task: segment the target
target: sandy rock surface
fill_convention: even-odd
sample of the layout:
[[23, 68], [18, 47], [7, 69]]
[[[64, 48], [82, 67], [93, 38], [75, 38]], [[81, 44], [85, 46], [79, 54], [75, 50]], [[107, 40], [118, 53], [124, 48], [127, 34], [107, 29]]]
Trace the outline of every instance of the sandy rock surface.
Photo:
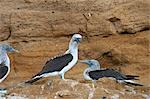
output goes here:
[[119, 84], [114, 81], [103, 78], [97, 82], [97, 87], [93, 90], [90, 82], [84, 81], [82, 73], [87, 66], [79, 63], [65, 75], [66, 78], [71, 80], [63, 81], [58, 77], [53, 77], [49, 79], [52, 80], [51, 85], [48, 85], [49, 78], [42, 80], [33, 85], [21, 86], [9, 89], [9, 94], [4, 97], [15, 99], [17, 97], [35, 99], [35, 98], [52, 99], [87, 99], [88, 97], [92, 99], [112, 99], [133, 99], [146, 99], [150, 94], [150, 49], [150, 4], [150, 0], [0, 0], [0, 39], [1, 43], [9, 43], [21, 52], [18, 53], [9, 54], [11, 61], [11, 71], [8, 77], [1, 85], [3, 87], [13, 86], [34, 76], [42, 67], [49, 58], [62, 53], [67, 49], [69, 40], [74, 33], [78, 32], [83, 36], [83, 40], [79, 47], [79, 59], [98, 59], [101, 63], [101, 67], [106, 67], [113, 68], [127, 74], [139, 75], [140, 79], [139, 82], [145, 85], [144, 87], [136, 87]]

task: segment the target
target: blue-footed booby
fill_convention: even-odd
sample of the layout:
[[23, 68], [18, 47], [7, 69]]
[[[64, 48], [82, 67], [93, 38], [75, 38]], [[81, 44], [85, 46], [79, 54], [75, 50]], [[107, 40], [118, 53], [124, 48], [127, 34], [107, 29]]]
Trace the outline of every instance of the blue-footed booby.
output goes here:
[[118, 82], [137, 86], [142, 86], [144, 85], [135, 82], [132, 80], [139, 80], [135, 77], [140, 77], [138, 76], [131, 75], [127, 75], [120, 73], [120, 72], [113, 69], [105, 68], [100, 68], [100, 65], [98, 61], [96, 60], [83, 60], [79, 62], [89, 65], [88, 66], [90, 67], [86, 69], [85, 68], [83, 75], [86, 80], [90, 80], [95, 81], [101, 78], [106, 77], [117, 79], [115, 80], [118, 81]]
[[63, 80], [65, 79], [64, 76], [65, 73], [69, 70], [77, 63], [78, 59], [78, 45], [81, 41], [82, 40], [82, 36], [79, 34], [74, 34], [71, 39], [70, 41], [68, 50], [62, 55], [59, 55], [54, 57], [47, 61], [45, 65], [43, 67], [41, 71], [31, 78], [32, 79], [27, 81], [24, 83], [28, 83], [31, 84], [36, 81], [42, 78], [52, 76], [56, 76], [60, 75]]
[[10, 71], [10, 60], [7, 54], [7, 52], [19, 52], [13, 48], [13, 47], [8, 44], [0, 44], [0, 84], [4, 79], [5, 81], [5, 79], [8, 75]]

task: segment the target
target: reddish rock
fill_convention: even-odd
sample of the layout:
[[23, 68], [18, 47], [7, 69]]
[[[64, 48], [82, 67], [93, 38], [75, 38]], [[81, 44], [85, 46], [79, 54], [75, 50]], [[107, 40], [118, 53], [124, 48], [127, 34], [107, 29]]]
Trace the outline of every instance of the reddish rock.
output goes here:
[[[12, 97], [11, 94], [15, 94], [12, 96], [26, 97], [35, 99], [36, 97], [47, 98], [62, 98], [84, 99], [89, 97], [93, 97], [93, 99], [98, 99], [103, 97], [110, 98], [118, 97], [122, 99], [126, 99], [129, 97], [133, 98], [140, 99], [147, 97], [146, 94], [149, 94], [149, 63], [150, 65], [149, 56], [149, 47], [150, 37], [149, 32], [150, 26], [149, 21], [150, 15], [149, 11], [150, 7], [150, 3], [149, 0], [99, 0], [52, 0], [6, 0], [4, 1], [0, 0], [0, 39], [1, 43], [6, 42], [11, 44], [21, 52], [19, 53], [9, 54], [11, 61], [11, 71], [8, 77], [1, 85], [7, 87], [15, 85], [20, 82], [29, 79], [38, 72], [49, 58], [55, 56], [55, 55], [64, 53], [68, 47], [68, 43], [73, 33], [80, 32], [83, 36], [83, 40], [79, 47], [79, 60], [88, 59], [96, 59], [100, 61], [102, 67], [107, 67], [114, 68], [124, 73], [128, 74], [139, 75], [140, 77], [139, 82], [144, 84], [144, 87], [134, 87], [131, 93], [124, 90], [126, 89], [125, 85], [116, 83], [116, 82], [106, 79], [99, 80], [97, 84], [97, 88], [95, 90], [91, 89], [91, 82], [87, 82], [83, 80], [82, 74], [84, 70], [87, 66], [79, 63], [71, 70], [64, 76], [69, 79], [73, 79], [73, 81], [68, 82], [62, 81], [57, 77], [53, 77], [49, 79], [54, 80], [53, 84], [49, 87], [47, 84], [47, 79], [36, 84], [31, 86], [20, 87], [14, 88], [9, 90], [10, 94], [7, 98]], [[73, 89], [70, 83], [76, 83], [77, 82]], [[40, 93], [39, 90], [44, 86], [44, 90]]]

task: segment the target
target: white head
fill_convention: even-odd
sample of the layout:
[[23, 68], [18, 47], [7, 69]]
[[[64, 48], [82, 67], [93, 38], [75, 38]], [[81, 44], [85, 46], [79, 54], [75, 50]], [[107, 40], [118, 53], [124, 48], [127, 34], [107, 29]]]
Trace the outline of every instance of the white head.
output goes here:
[[79, 34], [74, 34], [71, 39], [69, 45], [69, 49], [71, 49], [74, 48], [72, 49], [76, 48], [81, 41], [82, 40], [82, 36]]
[[0, 44], [0, 53], [15, 52], [18, 52], [18, 50], [15, 50], [13, 47], [8, 44]]
[[96, 60], [83, 60], [79, 62], [86, 64], [91, 68], [94, 69], [100, 69], [100, 65], [98, 61]]

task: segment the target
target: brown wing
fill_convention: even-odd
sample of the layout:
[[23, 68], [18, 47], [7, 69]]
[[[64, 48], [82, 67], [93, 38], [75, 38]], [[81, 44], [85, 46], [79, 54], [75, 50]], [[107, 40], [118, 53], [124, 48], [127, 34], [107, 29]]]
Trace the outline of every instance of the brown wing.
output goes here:
[[66, 66], [73, 60], [73, 58], [72, 54], [64, 54], [64, 55], [56, 57], [52, 59], [51, 59], [48, 61], [46, 63], [42, 70], [36, 75], [33, 77], [37, 76], [41, 75], [41, 74], [53, 72], [58, 71], [60, 71]]

